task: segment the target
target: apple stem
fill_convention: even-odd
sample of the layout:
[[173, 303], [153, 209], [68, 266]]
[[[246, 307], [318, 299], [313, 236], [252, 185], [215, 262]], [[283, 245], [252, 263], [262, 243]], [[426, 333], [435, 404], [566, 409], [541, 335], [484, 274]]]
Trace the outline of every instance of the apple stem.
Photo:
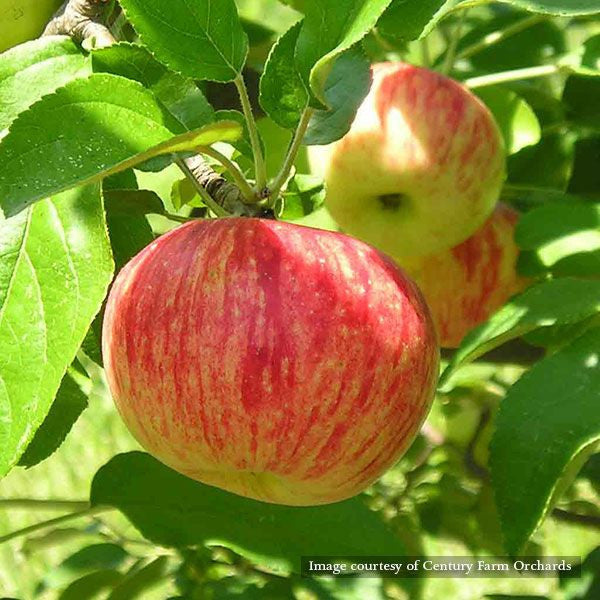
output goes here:
[[422, 66], [429, 68], [432, 62], [431, 59], [431, 55], [429, 46], [429, 42], [427, 38], [423, 38], [420, 43], [421, 54], [421, 58]]
[[90, 507], [88, 503], [87, 508], [80, 510], [55, 518], [40, 522], [36, 524], [14, 531], [6, 535], [0, 537], [0, 544], [52, 527], [62, 524], [66, 522], [80, 518], [93, 516], [110, 510], [114, 510], [113, 507], [105, 506], [100, 506]]
[[5, 509], [27, 509], [48, 510], [63, 510], [67, 509], [76, 510], [84, 510], [90, 507], [88, 501], [38, 499], [24, 498], [9, 498], [7, 499], [0, 499], [0, 508]]
[[447, 75], [452, 72], [457, 56], [458, 45], [461, 39], [464, 25], [468, 9], [464, 9], [461, 13], [455, 26], [453, 29], [450, 41], [446, 53], [442, 69], [441, 72]]
[[455, 6], [448, 11], [448, 15], [453, 13], [464, 9], [477, 7], [486, 5], [491, 4], [497, 0], [463, 0], [463, 2], [460, 2]]
[[571, 71], [568, 67], [554, 64], [518, 69], [470, 78], [463, 81], [466, 86], [472, 89], [490, 86], [502, 83], [527, 79], [538, 78]]
[[301, 146], [309, 124], [314, 112], [313, 108], [307, 107], [304, 110], [289, 146], [284, 162], [280, 171], [270, 186], [270, 206], [274, 205], [278, 197], [281, 190], [287, 181], [294, 165], [296, 158]]
[[267, 177], [267, 171], [259, 136], [257, 124], [254, 116], [251, 103], [243, 76], [240, 74], [235, 78], [234, 83], [237, 89], [248, 129], [250, 140], [254, 158], [255, 174], [255, 186], [258, 197], [262, 198], [266, 197]]
[[482, 51], [487, 49], [496, 44], [503, 41], [512, 36], [548, 19], [548, 15], [536, 14], [520, 20], [504, 29], [495, 31], [487, 35], [480, 41], [466, 47], [456, 55], [456, 59], [467, 59]]

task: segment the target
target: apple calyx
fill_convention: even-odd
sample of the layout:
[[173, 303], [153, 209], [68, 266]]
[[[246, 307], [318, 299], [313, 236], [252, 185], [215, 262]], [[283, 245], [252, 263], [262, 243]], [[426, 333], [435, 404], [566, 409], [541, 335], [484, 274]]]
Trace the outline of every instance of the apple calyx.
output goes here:
[[377, 200], [378, 200], [383, 210], [386, 211], [396, 212], [404, 205], [409, 198], [409, 196], [405, 194], [401, 193], [392, 193], [390, 194], [385, 194], [377, 196]]

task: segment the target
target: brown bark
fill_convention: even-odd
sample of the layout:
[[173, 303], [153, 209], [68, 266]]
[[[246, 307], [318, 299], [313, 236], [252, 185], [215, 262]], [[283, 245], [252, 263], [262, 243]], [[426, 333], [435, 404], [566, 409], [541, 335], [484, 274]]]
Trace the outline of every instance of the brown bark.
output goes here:
[[93, 41], [94, 47], [102, 47], [112, 45], [116, 40], [104, 22], [105, 12], [111, 0], [68, 0], [60, 8], [46, 27], [43, 35], [67, 35], [78, 42]]

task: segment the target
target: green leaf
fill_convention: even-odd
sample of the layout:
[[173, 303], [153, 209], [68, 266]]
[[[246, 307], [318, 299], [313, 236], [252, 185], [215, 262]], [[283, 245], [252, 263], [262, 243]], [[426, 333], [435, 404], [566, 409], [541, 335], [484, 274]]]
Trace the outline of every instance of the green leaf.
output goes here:
[[393, 0], [389, 7], [384, 13], [377, 24], [377, 28], [383, 35], [406, 40], [414, 40], [424, 37], [430, 33], [437, 23], [451, 8], [457, 4], [459, 0]]
[[549, 507], [551, 497], [561, 476], [573, 457], [600, 437], [600, 330], [594, 328], [568, 346], [541, 361], [528, 372], [511, 388], [501, 404], [490, 448], [490, 463], [493, 485], [507, 549], [513, 555], [519, 551], [540, 522]]
[[580, 127], [592, 129], [600, 133], [600, 112], [597, 107], [600, 105], [600, 73], [596, 76], [579, 76], [575, 75], [568, 78], [565, 85], [562, 99], [564, 104], [568, 121]]
[[[265, 159], [269, 177], [274, 177], [277, 175], [281, 165], [286, 156], [290, 142], [290, 134], [289, 130], [282, 128], [269, 118], [264, 117], [256, 121], [260, 134], [265, 146]], [[300, 172], [310, 172], [310, 168], [308, 163], [307, 148], [301, 145], [295, 164], [296, 170]]]
[[342, 53], [356, 44], [372, 29], [383, 12], [392, 0], [337, 0], [333, 2], [324, 2], [320, 0], [306, 0], [306, 14], [296, 46], [296, 64], [303, 79], [318, 101], [326, 107], [327, 101], [324, 94], [325, 84], [334, 61]]
[[302, 218], [295, 221], [296, 224], [302, 225], [310, 227], [332, 231], [340, 231], [339, 225], [335, 221], [325, 206], [323, 206], [312, 213]]
[[[240, 111], [234, 110], [220, 110], [215, 112], [215, 121], [222, 121], [237, 122], [243, 129], [242, 136], [237, 140], [230, 143], [239, 153], [253, 162], [253, 155], [249, 132], [244, 115]], [[264, 144], [261, 136], [259, 135], [262, 150], [265, 151]]]
[[118, 271], [132, 258], [144, 248], [154, 241], [154, 235], [151, 227], [146, 217], [149, 214], [164, 214], [164, 208], [161, 200], [154, 192], [143, 190], [114, 190], [105, 192], [105, 202], [108, 230], [116, 266]]
[[[202, 598], [209, 598], [213, 600], [278, 600], [301, 597], [298, 593], [299, 584], [290, 578], [272, 578], [264, 585], [249, 575], [238, 575], [234, 577], [226, 576], [217, 580], [209, 580], [201, 586]], [[318, 600], [337, 600], [330, 595], [318, 596]], [[199, 595], [199, 590], [194, 586], [195, 593]], [[306, 597], [312, 600], [315, 596], [310, 595]]]
[[527, 103], [515, 93], [510, 90], [499, 87], [492, 87], [478, 90], [477, 94], [491, 110], [499, 126], [504, 138], [507, 154], [513, 154], [525, 147], [537, 144], [541, 138], [541, 128], [535, 113]]
[[41, 587], [47, 589], [56, 589], [62, 587], [77, 577], [94, 572], [100, 569], [116, 569], [122, 565], [129, 555], [121, 546], [111, 543], [100, 543], [84, 547], [67, 558], [58, 566], [50, 570], [42, 581]]
[[200, 204], [202, 201], [198, 193], [195, 185], [186, 177], [185, 177], [174, 182], [171, 190], [170, 199], [173, 206], [176, 211], [180, 210], [183, 206]]
[[309, 215], [322, 206], [325, 200], [325, 188], [321, 178], [311, 175], [296, 174], [290, 181], [284, 194], [283, 203], [283, 210], [278, 217], [283, 220], [295, 220]]
[[159, 60], [171, 69], [194, 79], [202, 79], [225, 82], [230, 81], [240, 75], [248, 53], [248, 38], [244, 31], [233, 0], [170, 0], [166, 3], [162, 0], [122, 0], [120, 3], [127, 17], [140, 36], [141, 40]]
[[500, 2], [534, 12], [563, 16], [586, 15], [600, 13], [600, 0], [499, 0]]
[[18, 460], [47, 414], [67, 368], [72, 362], [94, 317], [98, 313], [112, 277], [113, 267], [99, 185], [93, 185], [73, 190], [38, 203], [35, 207], [8, 219], [0, 220], [0, 476], [4, 475]]
[[[330, 109], [316, 111], [309, 125], [304, 141], [305, 145], [327, 144], [337, 140], [347, 133], [359, 107], [369, 90], [371, 82], [370, 63], [360, 48], [356, 46], [338, 56], [327, 78], [323, 91], [326, 104]], [[309, 93], [294, 63], [296, 44], [303, 24], [302, 20], [284, 34], [273, 48], [261, 79], [260, 100], [263, 110], [281, 127], [292, 129], [296, 127], [308, 105], [310, 98]]]
[[104, 179], [102, 183], [103, 189], [104, 192], [114, 190], [135, 190], [139, 188], [136, 174], [133, 168], [125, 171], [121, 171]]
[[510, 340], [521, 336], [541, 327], [572, 324], [583, 320], [600, 311], [600, 280], [584, 280], [564, 278], [547, 281], [531, 287], [521, 294], [512, 299], [486, 322], [469, 333], [462, 342], [440, 379], [440, 388], [444, 385], [455, 370], [459, 367], [478, 358], [490, 350]]
[[600, 135], [580, 139], [576, 142], [574, 152], [574, 162], [571, 177], [567, 189], [571, 193], [600, 200], [600, 169], [597, 168], [600, 163]]
[[369, 61], [358, 45], [339, 56], [336, 61], [327, 79], [324, 89], [324, 94], [329, 110], [322, 110], [316, 111], [309, 124], [303, 143], [307, 145], [323, 145], [331, 143], [341, 138], [349, 131], [358, 109], [369, 92], [372, 80]]
[[86, 396], [71, 376], [67, 373], [63, 379], [55, 399], [45, 419], [24, 452], [19, 461], [19, 466], [32, 467], [46, 459], [58, 449], [65, 439], [82, 412], [86, 409], [88, 404]]
[[583, 54], [581, 58], [581, 66], [583, 67], [600, 71], [600, 34], [593, 36], [585, 41]]
[[551, 188], [555, 190], [565, 190], [571, 177], [574, 159], [575, 136], [569, 134], [551, 134], [543, 136], [541, 141], [537, 145], [525, 147], [517, 153], [508, 157], [508, 181], [512, 184], [541, 188]]
[[72, 582], [59, 596], [57, 600], [90, 600], [97, 599], [99, 593], [111, 589], [122, 580], [124, 576], [116, 570], [106, 569], [90, 573]]
[[295, 51], [297, 42], [303, 24], [301, 20], [281, 36], [273, 47], [266, 63], [260, 82], [260, 105], [273, 121], [282, 127], [292, 129], [296, 127], [309, 102], [309, 94], [294, 62]]
[[81, 350], [84, 354], [98, 365], [103, 367], [103, 362], [101, 348], [101, 333], [102, 325], [101, 321], [102, 314], [100, 313], [94, 320], [87, 333], [82, 343]]
[[[571, 203], [548, 203], [523, 215], [517, 226], [515, 238], [519, 246], [524, 250], [534, 252], [541, 272], [545, 269], [556, 275], [595, 276], [600, 272], [600, 204]], [[539, 272], [529, 274], [538, 276]]]
[[574, 324], [543, 327], [526, 334], [523, 338], [527, 343], [536, 346], [550, 349], [553, 351], [569, 344], [574, 340], [579, 337], [589, 329], [600, 324], [600, 315], [596, 314], [584, 320]]
[[567, 50], [564, 31], [557, 23], [550, 19], [545, 19], [534, 24], [530, 23], [532, 15], [518, 11], [503, 11], [493, 18], [481, 20], [461, 38], [458, 48], [458, 56], [465, 50], [475, 44], [485, 44], [487, 40], [493, 40], [495, 36], [509, 28], [525, 22], [530, 24], [525, 29], [480, 49], [469, 57], [469, 61], [476, 70], [492, 73], [528, 67], [554, 61]]
[[214, 121], [214, 110], [202, 93], [191, 79], [169, 70], [155, 59], [143, 46], [125, 43], [121, 43], [94, 51], [92, 55], [92, 64], [94, 72], [109, 73], [137, 81], [153, 92], [157, 99], [161, 101], [175, 118], [188, 130], [195, 129]]
[[0, 163], [4, 165], [0, 173], [0, 206], [9, 217], [35, 201], [79, 184], [91, 182], [131, 167], [159, 155], [189, 150], [221, 140], [234, 140], [242, 133], [239, 124], [226, 122], [210, 124], [191, 132], [183, 133], [183, 128], [154, 96], [139, 83], [109, 74], [93, 74], [89, 78], [74, 80], [54, 93], [43, 98], [14, 121], [7, 136], [0, 142]]
[[107, 600], [133, 600], [136, 598], [143, 598], [146, 591], [154, 586], [165, 577], [168, 565], [168, 556], [160, 556], [141, 568], [124, 577], [120, 583], [116, 586], [107, 598]]
[[581, 564], [581, 577], [577, 578], [570, 577], [565, 573], [559, 575], [560, 586], [561, 594], [565, 600], [593, 600], [600, 595], [600, 546], [598, 546], [588, 554]]
[[76, 44], [67, 38], [45, 37], [16, 47], [0, 55], [0, 131], [4, 130], [19, 114], [45, 95], [52, 92], [77, 77], [87, 77], [91, 72], [90, 61]]
[[95, 474], [91, 491], [92, 505], [106, 505], [118, 508], [140, 531], [146, 538], [160, 545], [178, 547], [203, 544], [224, 546], [259, 564], [282, 572], [299, 571], [300, 556], [312, 554], [335, 555], [385, 554], [396, 555], [405, 553], [403, 544], [359, 498], [320, 507], [299, 508], [263, 503], [231, 494], [216, 488], [193, 481], [164, 466], [149, 455], [139, 452], [132, 452], [116, 456]]

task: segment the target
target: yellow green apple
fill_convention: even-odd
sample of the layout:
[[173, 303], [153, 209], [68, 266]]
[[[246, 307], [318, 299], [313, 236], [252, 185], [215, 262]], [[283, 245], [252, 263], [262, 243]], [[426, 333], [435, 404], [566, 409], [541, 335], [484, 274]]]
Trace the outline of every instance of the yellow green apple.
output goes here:
[[0, 0], [0, 52], [37, 37], [41, 34], [53, 14], [62, 4], [62, 0]]
[[350, 130], [342, 139], [329, 146], [310, 148], [313, 171], [324, 175], [327, 191], [326, 206], [344, 231], [361, 239], [392, 255], [400, 258], [427, 255], [447, 249], [465, 240], [479, 228], [491, 213], [498, 199], [505, 176], [505, 154], [502, 137], [491, 113], [479, 99], [462, 85], [436, 72], [404, 63], [374, 64], [372, 88], [358, 111]]

